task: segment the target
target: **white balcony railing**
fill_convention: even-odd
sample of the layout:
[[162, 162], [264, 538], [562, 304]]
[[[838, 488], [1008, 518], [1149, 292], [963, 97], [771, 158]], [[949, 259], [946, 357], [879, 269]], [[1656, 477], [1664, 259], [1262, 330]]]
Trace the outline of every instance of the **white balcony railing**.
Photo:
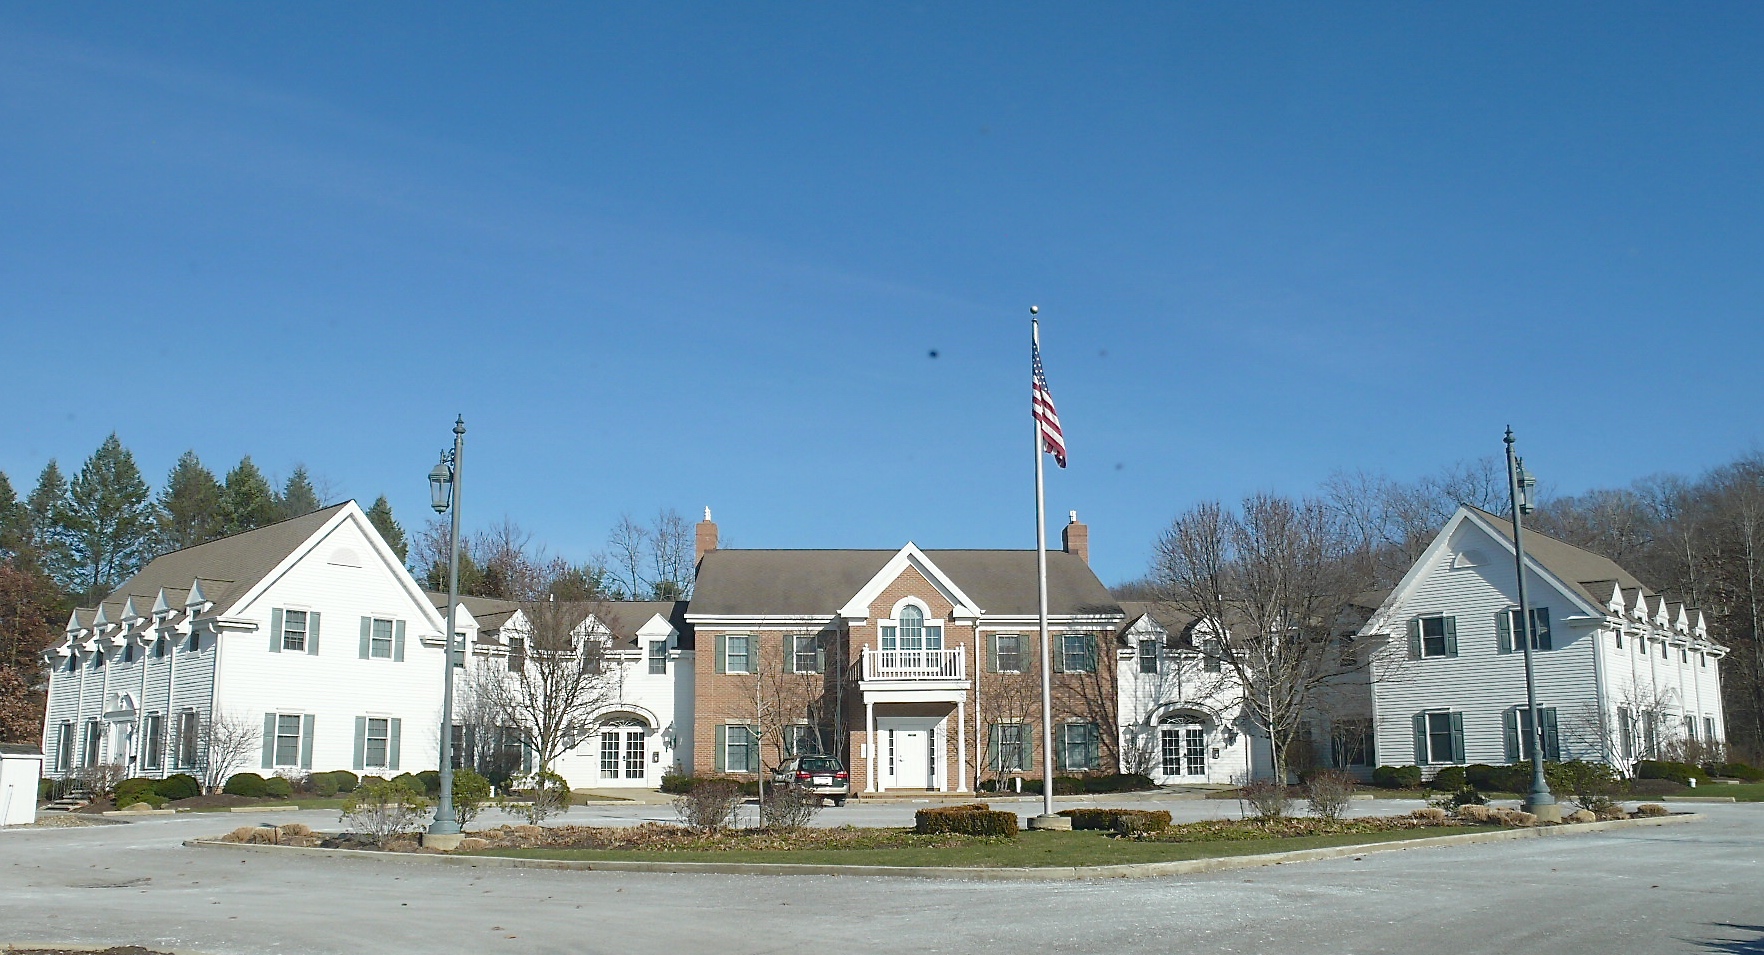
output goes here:
[[965, 680], [965, 653], [963, 648], [936, 650], [883, 650], [863, 648], [863, 679], [869, 680]]

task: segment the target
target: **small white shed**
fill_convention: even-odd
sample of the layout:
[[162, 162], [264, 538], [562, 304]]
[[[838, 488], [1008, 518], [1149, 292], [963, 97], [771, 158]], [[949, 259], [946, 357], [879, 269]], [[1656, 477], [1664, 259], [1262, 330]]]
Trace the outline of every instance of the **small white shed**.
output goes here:
[[39, 788], [44, 759], [42, 752], [36, 746], [7, 744], [0, 744], [0, 826], [27, 825], [34, 822]]

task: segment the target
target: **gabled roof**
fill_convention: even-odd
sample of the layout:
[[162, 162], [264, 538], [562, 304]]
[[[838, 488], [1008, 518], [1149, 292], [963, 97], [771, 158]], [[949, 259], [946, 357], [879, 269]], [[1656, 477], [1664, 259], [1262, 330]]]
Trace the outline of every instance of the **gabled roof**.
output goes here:
[[679, 646], [683, 649], [692, 649], [692, 629], [685, 619], [688, 601], [617, 601], [593, 605], [593, 612], [603, 617], [602, 621], [612, 632], [616, 641], [632, 646], [638, 646], [638, 631], [653, 618], [659, 615], [679, 632]]
[[[834, 616], [901, 551], [895, 550], [721, 550], [708, 551], [700, 561], [690, 611], [695, 616]], [[1035, 615], [1039, 610], [1035, 550], [929, 550], [922, 553], [989, 616]], [[1048, 551], [1049, 613], [1055, 615], [1119, 614], [1122, 609], [1083, 559], [1062, 551]]]
[[[1632, 589], [1651, 594], [1652, 590], [1611, 559], [1528, 528], [1525, 535], [1525, 549], [1527, 556], [1555, 576], [1571, 585], [1595, 606], [1602, 608], [1608, 606], [1611, 596], [1610, 583], [1614, 581], [1625, 590], [1626, 597]], [[1512, 541], [1511, 518], [1466, 505], [1465, 509], [1481, 517], [1482, 521], [1510, 545]]]
[[351, 502], [345, 502], [298, 517], [159, 556], [108, 596], [101, 604], [113, 619], [130, 596], [150, 605], [162, 588], [169, 592], [183, 592], [196, 579], [203, 581], [203, 594], [218, 608], [226, 608], [249, 591]]

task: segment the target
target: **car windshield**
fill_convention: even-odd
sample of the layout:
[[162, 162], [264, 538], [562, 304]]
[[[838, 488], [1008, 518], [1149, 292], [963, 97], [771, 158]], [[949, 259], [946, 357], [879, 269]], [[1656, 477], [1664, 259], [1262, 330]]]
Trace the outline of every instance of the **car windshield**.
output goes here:
[[808, 757], [800, 760], [798, 771], [816, 773], [831, 773], [839, 771], [843, 768], [838, 760], [830, 757]]

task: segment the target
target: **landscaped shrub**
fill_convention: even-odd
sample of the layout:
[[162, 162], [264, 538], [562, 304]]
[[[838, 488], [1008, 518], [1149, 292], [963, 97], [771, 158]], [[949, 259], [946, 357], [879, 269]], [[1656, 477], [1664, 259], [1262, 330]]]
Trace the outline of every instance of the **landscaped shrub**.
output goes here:
[[1685, 788], [1680, 784], [1674, 781], [1666, 779], [1645, 779], [1638, 778], [1627, 781], [1628, 796], [1639, 798], [1656, 798], [1679, 793]]
[[1157, 788], [1148, 776], [1141, 774], [1119, 773], [1084, 777], [1083, 781], [1084, 791], [1092, 793], [1105, 793], [1143, 791]]
[[760, 806], [761, 828], [792, 831], [807, 827], [821, 808], [822, 798], [818, 795], [796, 787], [771, 787]]
[[426, 794], [426, 788], [420, 778], [415, 773], [405, 772], [393, 777], [389, 781], [406, 786], [417, 792]]
[[736, 821], [736, 812], [744, 799], [737, 781], [722, 777], [692, 777], [690, 786], [676, 796], [672, 804], [682, 825], [705, 832], [716, 832], [733, 826]]
[[1764, 781], [1764, 770], [1755, 767], [1742, 762], [1726, 762], [1717, 764], [1711, 764], [1704, 767], [1708, 775], [1740, 779], [1750, 782], [1759, 782]]
[[1594, 814], [1606, 813], [1615, 807], [1617, 797], [1622, 791], [1622, 782], [1607, 764], [1575, 760], [1563, 762], [1546, 764], [1546, 779], [1553, 792], [1566, 796], [1575, 806]]
[[1139, 832], [1152, 832], [1167, 829], [1171, 823], [1171, 813], [1160, 810], [1110, 809], [1104, 808], [1079, 808], [1059, 811], [1058, 815], [1071, 819], [1073, 830], [1091, 830]]
[[1496, 766], [1485, 764], [1473, 764], [1464, 768], [1467, 783], [1484, 792], [1498, 792], [1527, 793], [1531, 787], [1531, 765], [1527, 762], [1510, 765]]
[[545, 819], [566, 812], [573, 802], [573, 794], [566, 779], [553, 772], [542, 770], [511, 781], [519, 790], [518, 804], [508, 807], [510, 811], [527, 819], [530, 824], [537, 825]]
[[1467, 785], [1452, 793], [1428, 800], [1431, 806], [1448, 810], [1454, 810], [1462, 806], [1471, 805], [1486, 805], [1487, 799], [1473, 786]]
[[367, 775], [359, 778], [357, 788], [373, 784], [383, 783], [387, 781], [385, 778], [378, 775]]
[[1462, 788], [1468, 784], [1466, 769], [1460, 766], [1448, 766], [1437, 771], [1433, 778], [1428, 781], [1428, 788], [1438, 791], [1446, 792], [1455, 791]]
[[1701, 768], [1687, 763], [1659, 760], [1641, 760], [1636, 763], [1635, 776], [1644, 779], [1664, 779], [1683, 785], [1688, 785], [1691, 779], [1696, 779], [1706, 776]]
[[336, 795], [339, 791], [338, 781], [333, 773], [314, 773], [308, 778], [314, 794], [321, 797], [331, 797]]
[[1637, 806], [1633, 814], [1636, 817], [1656, 817], [1668, 815], [1670, 812], [1665, 805], [1654, 803], [1644, 803]]
[[345, 770], [337, 770], [327, 774], [337, 782], [337, 793], [349, 793], [358, 787], [360, 780], [355, 773]]
[[440, 790], [440, 774], [438, 770], [427, 770], [416, 774], [421, 790], [431, 799], [438, 798]]
[[972, 804], [922, 809], [915, 813], [915, 833], [924, 834], [955, 833], [982, 836], [997, 836], [1016, 837], [1019, 832], [1019, 823], [1015, 812], [992, 811], [987, 803]]
[[279, 776], [271, 776], [264, 780], [264, 790], [263, 795], [270, 798], [286, 799], [293, 795], [293, 786], [289, 779]]
[[452, 802], [458, 823], [463, 826], [479, 816], [492, 797], [492, 787], [487, 778], [470, 769], [463, 768], [453, 772], [452, 793]]
[[1486, 805], [1478, 804], [1466, 804], [1456, 807], [1453, 813], [1454, 817], [1463, 823], [1475, 825], [1486, 824], [1491, 821], [1491, 812]]
[[1417, 766], [1379, 766], [1373, 772], [1373, 782], [1376, 787], [1387, 789], [1412, 789], [1419, 788], [1422, 782], [1422, 770]]
[[411, 786], [397, 782], [380, 782], [360, 787], [345, 800], [340, 818], [353, 829], [366, 835], [373, 844], [383, 846], [392, 836], [411, 831], [420, 826], [428, 812], [430, 802]]
[[234, 775], [228, 779], [223, 788], [225, 794], [252, 798], [261, 798], [267, 794], [267, 782], [261, 775], [250, 772], [242, 772]]
[[690, 791], [693, 777], [671, 770], [663, 774], [660, 784], [660, 792], [667, 794], [677, 795]]
[[1341, 770], [1327, 769], [1311, 773], [1304, 785], [1307, 807], [1311, 815], [1331, 821], [1339, 819], [1349, 806], [1355, 789], [1355, 780], [1352, 775]]
[[123, 780], [117, 783], [112, 791], [115, 804], [119, 809], [140, 803], [145, 803], [156, 809], [162, 808], [168, 800], [154, 789], [156, 780], [138, 777]]
[[1262, 822], [1283, 819], [1288, 813], [1291, 801], [1290, 792], [1284, 784], [1271, 780], [1258, 780], [1243, 785], [1239, 790], [1239, 797], [1249, 812]]
[[182, 773], [169, 776], [154, 783], [154, 791], [169, 800], [177, 800], [191, 798], [201, 795], [201, 787], [199, 782], [193, 775]]

